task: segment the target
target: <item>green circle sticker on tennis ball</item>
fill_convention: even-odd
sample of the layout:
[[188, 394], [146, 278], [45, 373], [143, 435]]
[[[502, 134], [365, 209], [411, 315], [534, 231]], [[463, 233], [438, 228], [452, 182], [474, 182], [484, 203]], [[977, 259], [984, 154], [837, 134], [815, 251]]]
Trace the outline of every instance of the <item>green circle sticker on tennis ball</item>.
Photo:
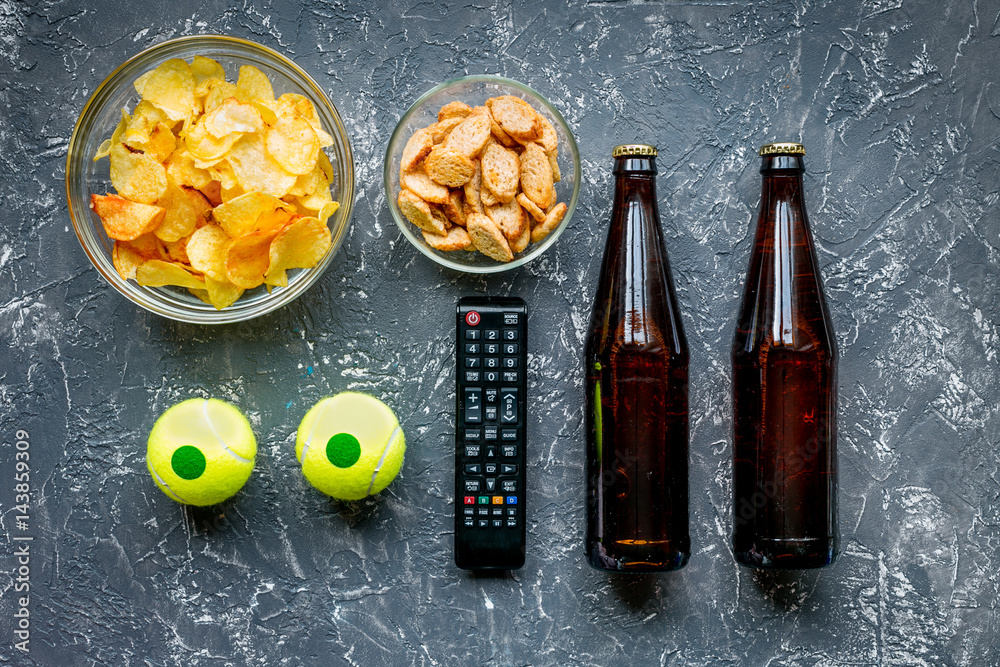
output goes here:
[[296, 456], [302, 466], [303, 474], [314, 487], [332, 497], [343, 500], [357, 500], [379, 493], [396, 477], [402, 466], [405, 449], [405, 438], [395, 414], [384, 402], [367, 395], [354, 392], [346, 392], [321, 400], [307, 412], [299, 426], [296, 439]]
[[147, 444], [147, 467], [157, 486], [170, 498], [180, 503], [201, 506], [213, 505], [222, 502], [240, 490], [248, 479], [254, 467], [257, 448], [256, 440], [247, 419], [235, 406], [217, 399], [198, 399], [186, 400], [170, 408], [159, 417], [151, 430]]

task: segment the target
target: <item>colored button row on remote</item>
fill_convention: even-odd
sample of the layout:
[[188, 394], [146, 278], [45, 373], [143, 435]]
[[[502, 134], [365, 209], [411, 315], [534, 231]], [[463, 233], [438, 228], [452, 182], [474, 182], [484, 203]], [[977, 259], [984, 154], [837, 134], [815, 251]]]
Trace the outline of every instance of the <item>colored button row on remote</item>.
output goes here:
[[501, 505], [503, 504], [514, 505], [518, 504], [518, 500], [517, 496], [464, 496], [463, 501], [463, 505], [473, 505], [477, 504], [482, 505]]

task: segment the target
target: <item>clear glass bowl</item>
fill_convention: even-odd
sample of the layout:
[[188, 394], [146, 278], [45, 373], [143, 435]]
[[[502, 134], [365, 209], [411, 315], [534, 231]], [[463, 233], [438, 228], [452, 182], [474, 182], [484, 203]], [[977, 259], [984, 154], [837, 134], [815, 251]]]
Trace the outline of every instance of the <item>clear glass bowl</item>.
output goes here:
[[[394, 219], [404, 236], [422, 253], [439, 264], [458, 271], [477, 273], [494, 273], [517, 268], [537, 257], [554, 244], [571, 220], [579, 199], [581, 167], [578, 148], [572, 133], [561, 113], [537, 92], [522, 83], [496, 76], [473, 75], [447, 81], [433, 88], [420, 97], [401, 118], [389, 140], [384, 163], [384, 185], [387, 202]], [[553, 124], [558, 136], [559, 161], [561, 180], [555, 184], [558, 200], [567, 204], [567, 211], [560, 225], [541, 242], [531, 244], [510, 262], [500, 262], [476, 251], [462, 251], [444, 252], [431, 247], [423, 238], [421, 230], [408, 221], [399, 209], [397, 202], [399, 191], [399, 168], [402, 152], [413, 132], [436, 122], [438, 110], [449, 101], [458, 100], [472, 106], [484, 105], [486, 99], [499, 95], [512, 95], [524, 99]]]
[[[173, 39], [154, 46], [134, 56], [119, 67], [98, 86], [81, 113], [69, 143], [66, 167], [66, 187], [69, 210], [74, 228], [86, 254], [103, 277], [127, 298], [153, 313], [179, 321], [208, 324], [239, 322], [263, 315], [291, 302], [314, 283], [324, 272], [346, 236], [354, 198], [353, 157], [347, 133], [337, 111], [321, 87], [291, 60], [268, 48], [245, 40], [220, 35], [203, 35]], [[330, 195], [341, 207], [328, 221], [332, 234], [332, 246], [326, 255], [313, 269], [289, 270], [287, 288], [274, 288], [269, 294], [263, 286], [247, 292], [232, 306], [218, 311], [180, 287], [145, 287], [121, 278], [112, 264], [113, 241], [106, 236], [100, 219], [89, 207], [91, 194], [113, 193], [107, 157], [94, 163], [93, 157], [102, 141], [110, 138], [121, 116], [122, 107], [131, 112], [140, 98], [132, 86], [135, 79], [168, 59], [179, 58], [189, 62], [196, 54], [213, 58], [226, 70], [227, 79], [235, 83], [241, 65], [253, 65], [267, 75], [277, 96], [287, 92], [302, 94], [311, 100], [325, 129], [334, 138], [334, 145], [325, 150], [335, 171]]]

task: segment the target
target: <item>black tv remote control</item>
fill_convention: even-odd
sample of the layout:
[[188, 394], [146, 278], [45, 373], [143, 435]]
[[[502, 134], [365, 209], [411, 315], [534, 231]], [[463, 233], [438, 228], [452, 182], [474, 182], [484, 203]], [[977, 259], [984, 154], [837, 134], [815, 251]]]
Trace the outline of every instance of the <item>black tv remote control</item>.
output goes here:
[[525, 511], [527, 311], [523, 299], [511, 297], [468, 297], [460, 299], [457, 311], [456, 402], [455, 563], [461, 569], [518, 569], [524, 564], [526, 536]]

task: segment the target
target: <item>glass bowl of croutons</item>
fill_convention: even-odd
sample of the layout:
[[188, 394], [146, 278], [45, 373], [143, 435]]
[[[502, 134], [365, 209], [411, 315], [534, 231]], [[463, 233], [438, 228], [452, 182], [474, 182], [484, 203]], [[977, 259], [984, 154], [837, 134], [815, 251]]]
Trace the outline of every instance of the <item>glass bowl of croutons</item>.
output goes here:
[[121, 294], [149, 311], [174, 320], [207, 324], [239, 322], [263, 315], [294, 300], [320, 278], [346, 236], [354, 197], [353, 157], [344, 124], [322, 87], [291, 60], [264, 46], [229, 36], [201, 35], [170, 40], [151, 47], [123, 63], [96, 88], [81, 113], [69, 143], [66, 168], [66, 188], [71, 220], [84, 251], [102, 276]]
[[555, 243], [571, 219], [579, 197], [581, 174], [579, 151], [572, 133], [560, 112], [540, 94], [522, 83], [496, 76], [478, 75], [449, 80], [424, 93], [403, 115], [389, 140], [384, 165], [384, 187], [389, 208], [402, 233], [420, 252], [443, 266], [463, 272], [494, 273], [518, 267], [538, 256]]

